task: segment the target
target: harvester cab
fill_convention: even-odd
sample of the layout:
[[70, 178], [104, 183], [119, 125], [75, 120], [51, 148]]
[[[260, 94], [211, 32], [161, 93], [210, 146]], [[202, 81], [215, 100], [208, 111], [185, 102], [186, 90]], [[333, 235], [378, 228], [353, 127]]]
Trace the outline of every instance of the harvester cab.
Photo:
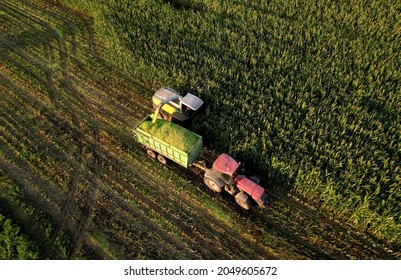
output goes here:
[[204, 102], [198, 97], [188, 92], [184, 97], [180, 95], [175, 91], [167, 87], [163, 87], [156, 91], [152, 98], [153, 108], [155, 111], [155, 115], [156, 117], [165, 119], [169, 121], [175, 120], [183, 122], [188, 120], [194, 116], [199, 110], [202, 106]]

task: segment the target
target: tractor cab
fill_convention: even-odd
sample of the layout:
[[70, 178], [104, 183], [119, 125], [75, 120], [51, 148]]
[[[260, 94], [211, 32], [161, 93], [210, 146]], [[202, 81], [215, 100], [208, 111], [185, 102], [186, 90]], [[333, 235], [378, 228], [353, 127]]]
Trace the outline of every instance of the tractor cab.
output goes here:
[[238, 171], [241, 163], [238, 162], [229, 155], [223, 153], [217, 158], [213, 164], [211, 171], [215, 176], [221, 180], [221, 182], [224, 182], [224, 187], [225, 191], [226, 191], [232, 195], [234, 195], [238, 192], [238, 188], [236, 188], [235, 183], [235, 179], [237, 176]]
[[184, 97], [180, 95], [175, 91], [167, 87], [163, 87], [156, 91], [152, 99], [153, 104], [153, 108], [158, 111], [158, 116], [167, 120], [171, 121], [174, 119], [183, 122], [193, 117], [196, 113], [202, 106], [204, 102], [198, 97], [188, 92]]
[[212, 172], [218, 177], [224, 181], [227, 185], [231, 185], [233, 183], [233, 179], [236, 175], [238, 169], [240, 165], [237, 161], [230, 156], [226, 154], [223, 153], [217, 158], [213, 164], [212, 168]]

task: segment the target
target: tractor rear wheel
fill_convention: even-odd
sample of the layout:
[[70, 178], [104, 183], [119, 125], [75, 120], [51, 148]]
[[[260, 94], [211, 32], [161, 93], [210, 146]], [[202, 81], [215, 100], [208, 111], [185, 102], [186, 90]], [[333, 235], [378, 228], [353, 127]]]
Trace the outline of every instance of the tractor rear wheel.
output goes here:
[[156, 156], [156, 152], [149, 148], [147, 148], [146, 151], [147, 155], [150, 157], [155, 159], [157, 155]]
[[213, 180], [209, 178], [205, 177], [204, 179], [204, 183], [212, 190], [218, 193], [220, 193], [222, 189], [220, 185], [216, 182]]
[[164, 165], [168, 164], [167, 163], [167, 160], [163, 155], [159, 154], [157, 156], [157, 160]]
[[235, 197], [236, 203], [241, 207], [246, 210], [249, 210], [251, 207], [251, 202], [248, 195], [243, 192], [239, 192]]

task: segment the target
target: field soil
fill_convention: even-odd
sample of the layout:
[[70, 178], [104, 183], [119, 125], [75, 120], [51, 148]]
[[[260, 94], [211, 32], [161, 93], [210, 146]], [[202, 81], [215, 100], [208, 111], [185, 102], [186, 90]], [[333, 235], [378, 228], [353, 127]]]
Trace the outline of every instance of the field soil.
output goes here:
[[[186, 170], [172, 163], [165, 167], [147, 157], [142, 147], [134, 143], [131, 129], [151, 111], [151, 94], [154, 89], [147, 88], [107, 62], [107, 54], [96, 38], [91, 18], [51, 1], [14, 1], [2, 0], [0, 5], [0, 176], [2, 189], [0, 193], [1, 210], [22, 227], [39, 248], [41, 258], [61, 259], [401, 259], [400, 249], [374, 237], [367, 232], [359, 232], [344, 221], [320, 210], [319, 206], [285, 189], [279, 189], [265, 181], [261, 182], [268, 192], [268, 206], [263, 209], [256, 207], [248, 212], [242, 210], [231, 197], [223, 194], [217, 195], [203, 185], [201, 174], [198, 170]], [[202, 158], [211, 163], [217, 154], [207, 149]]]

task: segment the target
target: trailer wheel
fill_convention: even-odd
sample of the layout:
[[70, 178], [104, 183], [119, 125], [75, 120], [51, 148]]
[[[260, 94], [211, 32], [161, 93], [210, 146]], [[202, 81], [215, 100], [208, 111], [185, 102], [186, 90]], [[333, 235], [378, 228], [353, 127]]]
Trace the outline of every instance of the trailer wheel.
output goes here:
[[148, 148], [147, 147], [146, 152], [148, 156], [155, 159], [156, 158], [156, 154], [155, 151], [151, 150], [153, 149]]
[[209, 178], [204, 177], [206, 178], [204, 178], [204, 183], [212, 190], [218, 193], [220, 193], [222, 189], [220, 185], [213, 180]]
[[237, 204], [241, 207], [246, 210], [249, 210], [251, 207], [251, 202], [248, 195], [243, 192], [239, 192], [235, 197], [235, 200]]
[[157, 160], [164, 165], [168, 164], [167, 163], [167, 160], [163, 155], [159, 154], [157, 156]]

